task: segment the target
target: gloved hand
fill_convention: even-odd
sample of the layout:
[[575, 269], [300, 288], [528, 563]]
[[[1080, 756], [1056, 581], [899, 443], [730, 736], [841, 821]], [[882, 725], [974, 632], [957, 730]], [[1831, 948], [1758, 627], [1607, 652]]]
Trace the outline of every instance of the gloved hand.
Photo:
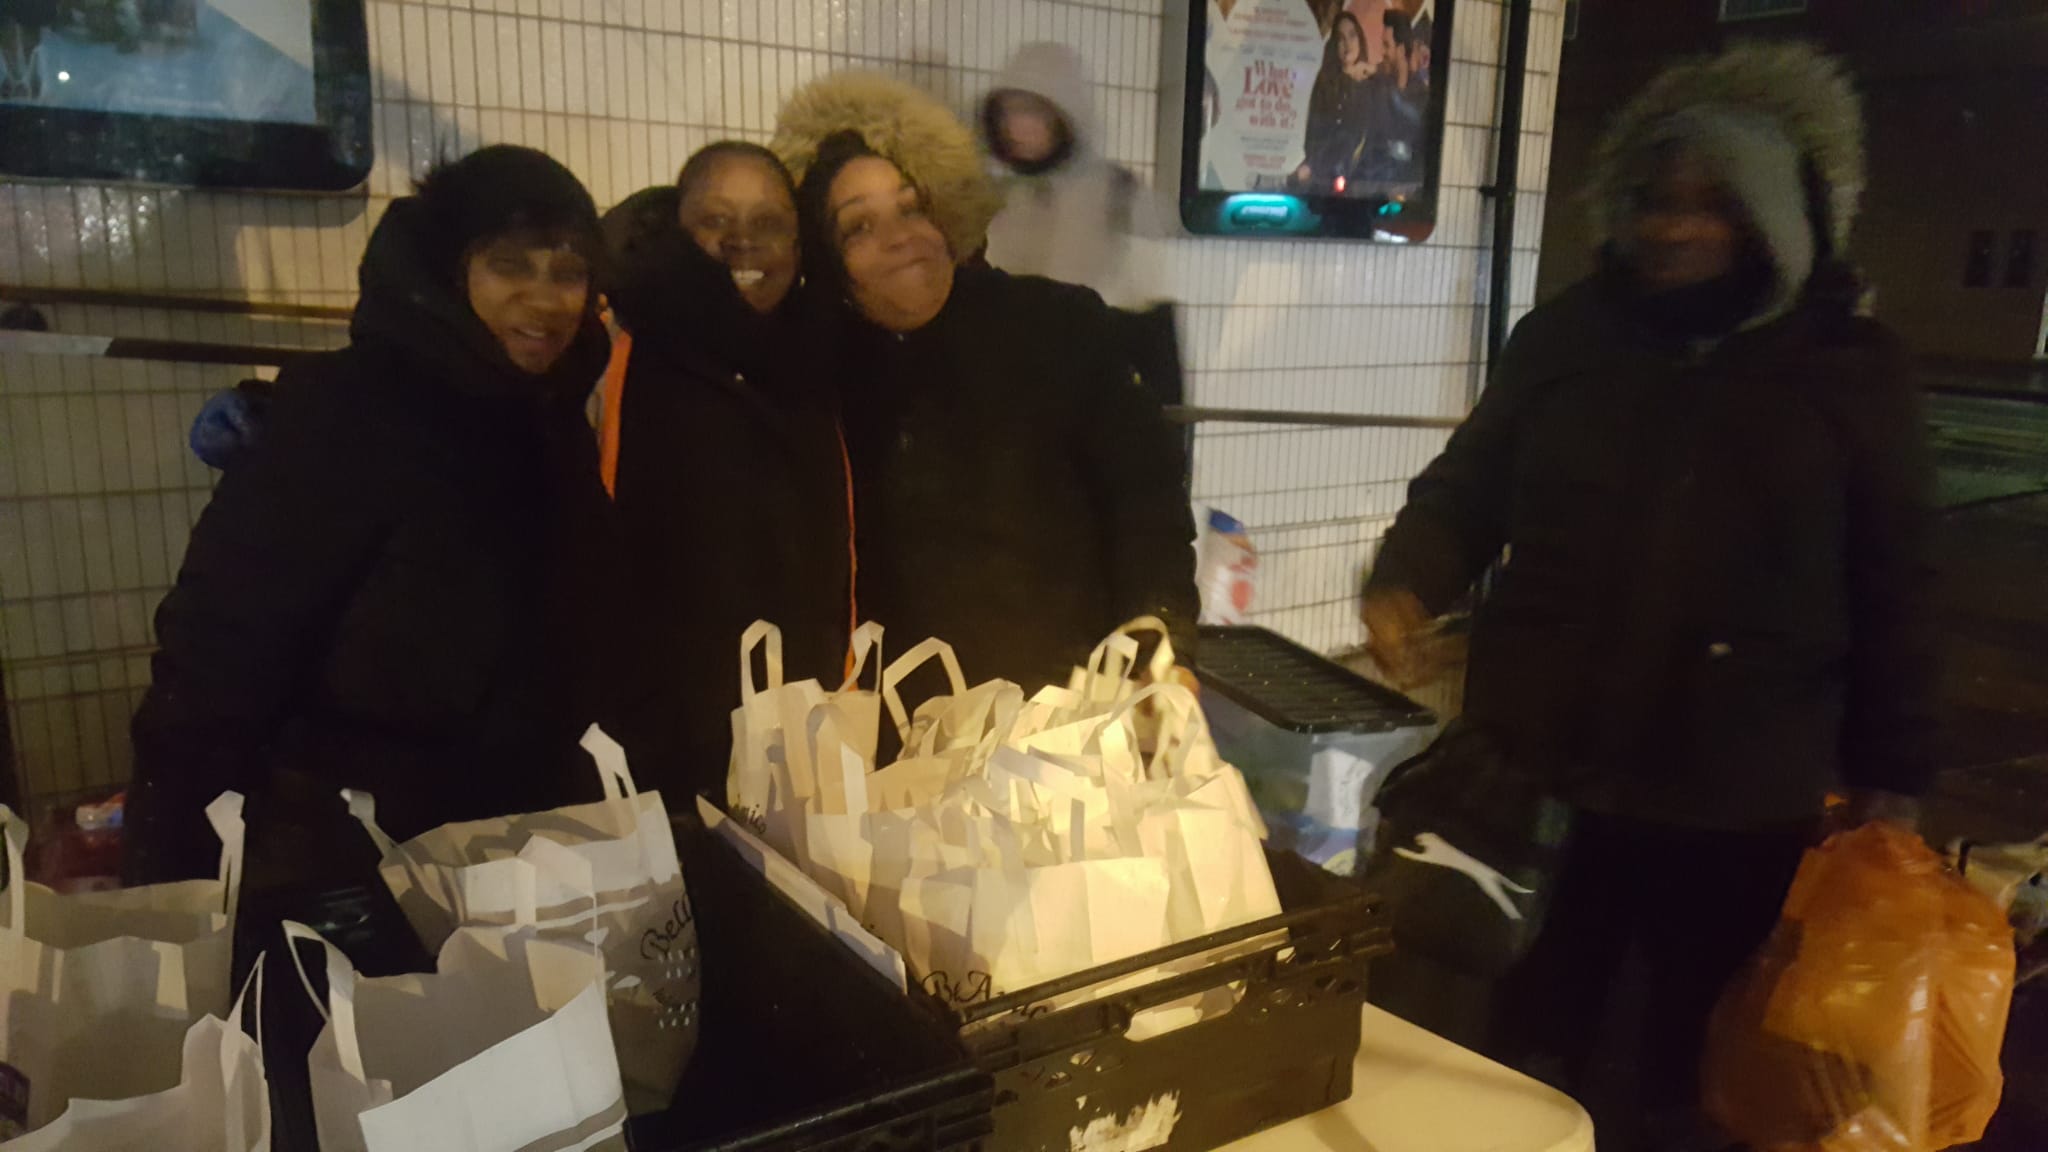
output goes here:
[[1362, 603], [1361, 616], [1368, 633], [1368, 651], [1394, 688], [1408, 689], [1426, 681], [1442, 670], [1442, 646], [1431, 642], [1439, 626], [1415, 594], [1404, 588], [1383, 588], [1367, 592]]
[[260, 437], [264, 410], [267, 406], [269, 383], [249, 380], [236, 388], [220, 392], [209, 398], [194, 421], [189, 438], [190, 448], [202, 462], [215, 469], [225, 470], [247, 455]]

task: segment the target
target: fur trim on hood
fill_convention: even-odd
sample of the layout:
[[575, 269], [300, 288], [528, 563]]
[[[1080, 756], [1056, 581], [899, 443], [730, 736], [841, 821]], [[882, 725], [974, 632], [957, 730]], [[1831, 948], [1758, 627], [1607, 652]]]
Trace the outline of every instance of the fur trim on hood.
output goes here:
[[929, 198], [934, 218], [960, 260], [968, 259], [982, 248], [989, 224], [1001, 202], [983, 165], [973, 133], [943, 104], [917, 88], [884, 74], [872, 72], [841, 72], [818, 80], [793, 93], [781, 108], [771, 146], [800, 184], [826, 138], [845, 129], [857, 132], [869, 147], [898, 166]]
[[1805, 43], [1744, 44], [1714, 56], [1677, 64], [1656, 77], [1614, 117], [1596, 150], [1588, 191], [1597, 236], [1603, 244], [1612, 239], [1628, 197], [1627, 174], [1641, 151], [1657, 145], [1679, 113], [1702, 108], [1720, 108], [1770, 120], [1818, 175], [1827, 192], [1831, 236], [1836, 253], [1845, 251], [1866, 181], [1860, 98], [1840, 61]]

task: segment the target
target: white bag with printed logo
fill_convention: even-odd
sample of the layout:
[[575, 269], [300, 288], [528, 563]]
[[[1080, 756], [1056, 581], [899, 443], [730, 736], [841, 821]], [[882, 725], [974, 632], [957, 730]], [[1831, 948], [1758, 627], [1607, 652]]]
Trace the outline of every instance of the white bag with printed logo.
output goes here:
[[0, 806], [8, 868], [7, 921], [0, 928], [0, 1111], [0, 1135], [20, 1135], [54, 1121], [74, 1099], [127, 1099], [162, 1092], [180, 1084], [188, 1031], [206, 1016], [226, 1017], [230, 1008], [234, 917], [241, 879], [244, 838], [241, 794], [226, 791], [205, 810], [224, 847], [216, 879], [65, 895], [22, 879], [27, 826], [10, 810]]
[[[623, 1148], [624, 1092], [607, 1019], [604, 958], [589, 944], [546, 937], [534, 929], [457, 929], [441, 948], [435, 973], [362, 979], [342, 954], [305, 926], [287, 922], [284, 933], [303, 986], [327, 1020], [307, 1059], [318, 1145], [326, 1152], [567, 1152], [588, 1148]], [[301, 943], [318, 944], [325, 957], [327, 995], [318, 996], [304, 967]]]
[[208, 1014], [192, 1025], [185, 1034], [179, 1079], [174, 1086], [156, 1093], [124, 1099], [74, 1098], [62, 1115], [29, 1135], [0, 1144], [0, 1152], [268, 1152], [270, 1145], [270, 1105], [260, 1040], [247, 1029], [252, 1017], [260, 1021], [263, 990], [263, 957], [259, 957], [243, 992], [226, 1019]]
[[[458, 927], [535, 927], [544, 938], [595, 942], [608, 968], [605, 995], [630, 1103], [635, 1114], [667, 1107], [696, 1041], [700, 977], [695, 925], [666, 809], [659, 792], [636, 790], [621, 746], [593, 725], [582, 740], [603, 782], [605, 800], [566, 808], [445, 825], [398, 845], [377, 826], [373, 798], [360, 792], [343, 795], [382, 853], [380, 872], [426, 948], [434, 953]], [[536, 839], [564, 847], [589, 870], [582, 885], [524, 851]]]

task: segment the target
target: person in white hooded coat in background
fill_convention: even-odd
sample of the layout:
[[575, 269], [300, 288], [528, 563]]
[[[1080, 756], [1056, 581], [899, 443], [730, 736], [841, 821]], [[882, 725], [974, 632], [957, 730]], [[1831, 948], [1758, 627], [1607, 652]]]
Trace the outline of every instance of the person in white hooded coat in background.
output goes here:
[[1013, 274], [1034, 275], [1091, 288], [1124, 316], [1124, 338], [1133, 368], [1164, 404], [1182, 400], [1179, 353], [1171, 306], [1158, 292], [1162, 281], [1152, 240], [1160, 234], [1146, 188], [1127, 170], [1105, 156], [1094, 90], [1081, 57], [1068, 46], [1042, 41], [1021, 48], [983, 102], [980, 122], [987, 148], [1004, 173], [999, 186], [1005, 205], [990, 227], [985, 257], [990, 265]]

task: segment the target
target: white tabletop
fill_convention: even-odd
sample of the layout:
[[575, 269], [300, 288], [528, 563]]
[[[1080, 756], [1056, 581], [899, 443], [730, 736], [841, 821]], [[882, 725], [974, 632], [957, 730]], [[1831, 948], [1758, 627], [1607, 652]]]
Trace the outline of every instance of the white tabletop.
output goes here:
[[1593, 1124], [1581, 1106], [1562, 1094], [1368, 1004], [1363, 1013], [1361, 1046], [1353, 1072], [1353, 1093], [1346, 1102], [1225, 1146], [1235, 1152], [1328, 1149], [1332, 1152], [1595, 1152]]

